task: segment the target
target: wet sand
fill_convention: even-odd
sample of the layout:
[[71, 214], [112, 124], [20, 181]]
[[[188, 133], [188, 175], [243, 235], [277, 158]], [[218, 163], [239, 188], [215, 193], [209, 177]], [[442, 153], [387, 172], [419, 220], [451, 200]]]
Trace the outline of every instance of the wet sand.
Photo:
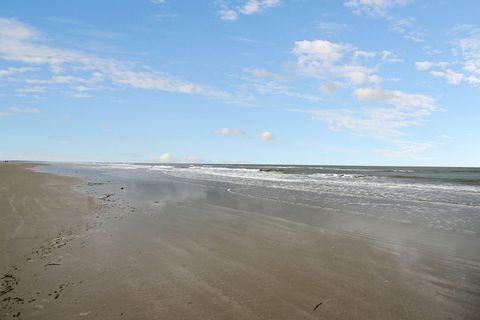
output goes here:
[[479, 261], [467, 257], [449, 256], [419, 248], [396, 247], [378, 240], [373, 241], [297, 217], [307, 214], [304, 208], [236, 195], [216, 186], [207, 186], [165, 179], [159, 181], [126, 179], [104, 175], [85, 175], [83, 180], [30, 171], [31, 165], [1, 163], [0, 168], [0, 228], [1, 242], [0, 319], [437, 319], [476, 319], [480, 311], [480, 288]]

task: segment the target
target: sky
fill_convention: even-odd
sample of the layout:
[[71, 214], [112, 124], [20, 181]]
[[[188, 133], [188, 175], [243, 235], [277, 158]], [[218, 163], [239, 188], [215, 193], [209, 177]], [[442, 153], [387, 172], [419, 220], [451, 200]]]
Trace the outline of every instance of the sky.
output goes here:
[[0, 14], [0, 159], [60, 161], [174, 162], [366, 165], [480, 166], [480, 1], [388, 0], [114, 0], [51, 1], [1, 0]]

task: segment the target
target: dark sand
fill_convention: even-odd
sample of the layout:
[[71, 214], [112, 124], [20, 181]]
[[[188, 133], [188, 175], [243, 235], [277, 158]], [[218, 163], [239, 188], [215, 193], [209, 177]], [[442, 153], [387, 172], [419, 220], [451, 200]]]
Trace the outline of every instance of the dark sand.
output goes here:
[[[477, 319], [480, 312], [480, 288], [479, 261], [416, 248], [398, 247], [329, 228], [297, 218], [296, 211], [305, 213], [306, 209], [232, 194], [220, 188], [177, 182], [167, 179], [155, 182], [101, 177], [97, 179], [87, 178], [83, 180], [30, 171], [27, 164], [2, 164], [0, 168], [0, 277], [0, 319]], [[89, 195], [75, 191], [74, 186], [81, 186]]]

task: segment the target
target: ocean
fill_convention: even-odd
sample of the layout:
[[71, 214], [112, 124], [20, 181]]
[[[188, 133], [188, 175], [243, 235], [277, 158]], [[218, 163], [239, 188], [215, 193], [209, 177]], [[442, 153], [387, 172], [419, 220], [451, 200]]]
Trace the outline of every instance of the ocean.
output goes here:
[[424, 167], [334, 166], [284, 165], [167, 164], [141, 163], [130, 164], [119, 163], [103, 163], [99, 164], [83, 164], [81, 166], [115, 171], [119, 174], [133, 170], [138, 174], [153, 177], [157, 174], [164, 174], [181, 179], [224, 183], [230, 192], [247, 196], [262, 198], [320, 208], [326, 210], [356, 215], [360, 215], [407, 224], [414, 224], [434, 229], [474, 236], [480, 236], [480, 168]]

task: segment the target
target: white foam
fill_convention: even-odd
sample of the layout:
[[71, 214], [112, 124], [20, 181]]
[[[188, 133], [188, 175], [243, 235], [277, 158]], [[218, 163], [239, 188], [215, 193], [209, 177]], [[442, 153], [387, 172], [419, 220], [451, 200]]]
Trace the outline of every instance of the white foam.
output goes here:
[[341, 194], [364, 197], [380, 198], [411, 201], [421, 201], [472, 206], [480, 206], [480, 186], [475, 186], [446, 184], [416, 183], [386, 177], [348, 173], [343, 174], [333, 173], [289, 174], [273, 171], [263, 171], [257, 168], [233, 168], [208, 165], [208, 166], [191, 165], [187, 167], [164, 165], [151, 165], [116, 163], [108, 164], [92, 164], [88, 165], [104, 169], [113, 169], [130, 170], [141, 169], [161, 172], [173, 176], [179, 177], [232, 183], [249, 186], [267, 187], [312, 192], [317, 194], [328, 193]]
[[106, 163], [104, 164], [83, 164], [83, 166], [93, 167], [101, 169], [122, 169], [126, 170], [141, 169], [149, 169], [149, 166], [145, 165], [132, 164], [124, 163]]
[[270, 171], [262, 171], [257, 169], [216, 167], [208, 166], [193, 166], [186, 168], [169, 168], [162, 171], [167, 174], [179, 177], [226, 182], [254, 186], [261, 186], [319, 193], [328, 192], [361, 196], [387, 198], [401, 200], [426, 201], [471, 205], [480, 205], [480, 188], [476, 186], [410, 183], [395, 181], [390, 178], [370, 176], [364, 176], [356, 174], [321, 173], [307, 174], [287, 174]]

